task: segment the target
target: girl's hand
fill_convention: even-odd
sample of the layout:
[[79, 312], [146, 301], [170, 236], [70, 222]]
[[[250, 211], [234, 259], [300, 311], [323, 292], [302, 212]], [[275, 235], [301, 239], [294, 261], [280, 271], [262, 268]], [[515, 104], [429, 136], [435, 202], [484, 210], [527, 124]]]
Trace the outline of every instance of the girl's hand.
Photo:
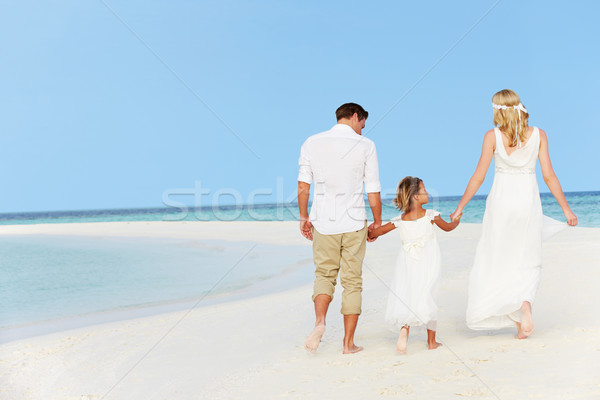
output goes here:
[[455, 227], [459, 225], [461, 217], [462, 217], [462, 213], [458, 215], [454, 221], [451, 222], [455, 225]]
[[367, 240], [368, 242], [372, 242], [376, 240], [378, 236], [373, 235], [373, 231], [381, 226], [381, 223], [379, 222], [374, 222], [368, 226], [368, 235]]
[[456, 209], [451, 215], [450, 213], [451, 222], [456, 222], [454, 221], [460, 220], [460, 219], [462, 215], [462, 210]]
[[567, 220], [567, 224], [570, 226], [576, 226], [578, 221], [577, 218], [577, 216], [569, 209], [565, 211], [563, 209], [563, 212]]

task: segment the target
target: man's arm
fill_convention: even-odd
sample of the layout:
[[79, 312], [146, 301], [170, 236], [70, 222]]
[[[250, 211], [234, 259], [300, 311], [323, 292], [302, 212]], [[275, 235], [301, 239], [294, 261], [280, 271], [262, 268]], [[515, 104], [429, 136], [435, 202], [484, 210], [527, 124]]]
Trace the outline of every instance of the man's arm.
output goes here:
[[[382, 219], [381, 218], [382, 211], [381, 196], [380, 198], [381, 185], [379, 179], [378, 159], [375, 145], [372, 143], [365, 165], [365, 175], [364, 173], [365, 190], [368, 195], [368, 200], [373, 216], [374, 222], [369, 226], [368, 230], [371, 231], [381, 226]], [[368, 239], [368, 241], [372, 241], [376, 240], [376, 237], [372, 239]]]
[[[380, 192], [373, 193], [368, 193], [368, 200], [373, 216], [374, 222], [368, 227], [368, 231], [370, 232], [380, 227], [382, 222], [382, 216], [381, 218], [382, 210], [382, 205], [381, 201]], [[372, 239], [368, 239], [369, 242], [376, 240], [376, 237]]]
[[309, 240], [313, 240], [312, 229], [313, 226], [309, 220], [308, 205], [310, 190], [310, 186], [313, 180], [313, 174], [310, 159], [309, 149], [307, 145], [308, 139], [302, 146], [299, 161], [298, 188], [298, 201], [300, 217], [300, 230], [303, 236]]
[[308, 204], [310, 191], [310, 184], [305, 182], [299, 181], [298, 184], [298, 201], [300, 217], [300, 230], [303, 236], [309, 240], [313, 240], [312, 229], [312, 224], [309, 220], [308, 208]]

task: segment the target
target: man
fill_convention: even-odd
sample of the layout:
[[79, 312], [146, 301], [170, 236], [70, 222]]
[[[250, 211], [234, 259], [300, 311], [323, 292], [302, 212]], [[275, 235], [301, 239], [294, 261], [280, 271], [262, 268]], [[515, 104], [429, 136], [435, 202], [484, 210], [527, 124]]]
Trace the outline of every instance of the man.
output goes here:
[[[343, 289], [341, 312], [344, 316], [344, 354], [356, 353], [364, 348], [354, 345], [354, 335], [361, 308], [362, 276], [362, 264], [365, 253], [368, 230], [381, 226], [381, 202], [377, 155], [374, 142], [361, 136], [368, 114], [359, 104], [345, 103], [336, 110], [337, 124], [328, 131], [309, 137], [302, 146], [299, 162], [298, 197], [300, 216], [300, 228], [302, 235], [313, 242], [313, 256], [316, 269], [313, 296], [316, 317], [315, 328], [306, 341], [305, 348], [311, 352], [315, 352], [325, 331], [325, 319], [329, 305], [332, 300], [338, 272]], [[363, 189], [363, 182], [368, 196], [368, 200], [375, 222], [367, 229]], [[308, 206], [310, 186], [314, 182], [315, 193], [309, 217]]]

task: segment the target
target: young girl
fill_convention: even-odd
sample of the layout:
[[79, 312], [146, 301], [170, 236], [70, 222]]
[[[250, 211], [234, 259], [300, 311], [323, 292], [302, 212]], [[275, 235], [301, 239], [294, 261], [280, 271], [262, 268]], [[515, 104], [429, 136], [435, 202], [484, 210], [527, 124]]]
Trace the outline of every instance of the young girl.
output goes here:
[[429, 349], [434, 349], [442, 345], [435, 340], [437, 313], [437, 306], [434, 299], [441, 263], [440, 251], [434, 231], [433, 224], [445, 231], [452, 231], [459, 223], [459, 218], [454, 222], [445, 222], [437, 211], [424, 209], [423, 205], [428, 203], [428, 194], [421, 179], [414, 177], [406, 177], [398, 184], [397, 195], [393, 202], [403, 214], [394, 218], [388, 223], [370, 232], [368, 237], [372, 239], [398, 228], [402, 242], [397, 262], [394, 281], [391, 287], [386, 314], [386, 321], [401, 330], [396, 346], [398, 353], [405, 354], [410, 326], [426, 325]]

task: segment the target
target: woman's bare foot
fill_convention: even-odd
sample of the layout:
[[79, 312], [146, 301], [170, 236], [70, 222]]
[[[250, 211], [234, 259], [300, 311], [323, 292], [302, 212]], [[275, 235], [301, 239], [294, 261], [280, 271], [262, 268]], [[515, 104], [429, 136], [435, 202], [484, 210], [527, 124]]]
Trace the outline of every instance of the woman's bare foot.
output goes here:
[[406, 354], [407, 350], [407, 344], [409, 332], [409, 327], [407, 326], [403, 326], [405, 327], [402, 327], [398, 338], [397, 345], [396, 349], [399, 354]]
[[325, 324], [316, 325], [314, 329], [305, 342], [305, 349], [311, 353], [315, 353], [320, 343], [322, 337], [325, 331]]
[[364, 348], [360, 346], [358, 346], [352, 345], [352, 347], [346, 348], [344, 348], [343, 354], [352, 354], [357, 353], [363, 350], [364, 350]]
[[532, 316], [532, 312], [531, 303], [527, 301], [524, 301], [521, 307], [522, 315], [522, 321], [519, 325], [517, 322], [518, 333], [517, 336], [520, 340], [528, 337], [533, 333], [534, 328]]
[[515, 322], [517, 329], [517, 335], [515, 335], [515, 338], [520, 339], [526, 339], [527, 337], [523, 332], [522, 330], [521, 323], [517, 322]]

